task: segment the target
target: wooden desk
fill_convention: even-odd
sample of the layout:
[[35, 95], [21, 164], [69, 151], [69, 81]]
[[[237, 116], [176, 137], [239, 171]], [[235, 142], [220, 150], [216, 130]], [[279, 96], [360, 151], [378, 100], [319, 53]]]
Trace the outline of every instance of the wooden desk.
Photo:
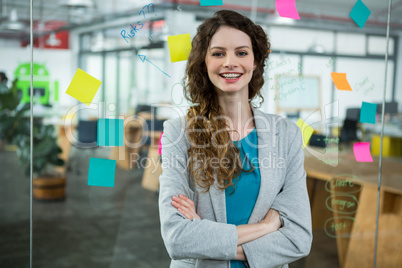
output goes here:
[[124, 124], [124, 146], [116, 146], [111, 149], [110, 158], [116, 160], [116, 164], [121, 168], [127, 170], [134, 168], [137, 162], [138, 156], [138, 151], [142, 134], [143, 127], [143, 122], [140, 118], [126, 117]]
[[[377, 201], [377, 186], [379, 165], [376, 157], [373, 163], [362, 163], [356, 162], [353, 154], [339, 154], [340, 161], [337, 167], [333, 167], [314, 157], [305, 150], [305, 168], [308, 178], [307, 183], [312, 209], [313, 229], [324, 229], [329, 236], [336, 238], [340, 266], [348, 268], [355, 267], [372, 267], [374, 260], [374, 249]], [[379, 227], [377, 253], [377, 267], [402, 267], [402, 161], [383, 159], [380, 204]], [[350, 209], [341, 210], [339, 205], [342, 201], [349, 200]], [[338, 191], [342, 186], [346, 190], [342, 192]]]
[[[124, 146], [112, 148], [110, 156], [110, 159], [114, 159], [117, 160], [117, 165], [121, 168], [129, 170], [135, 167], [137, 163], [139, 150], [145, 141], [145, 136], [156, 135], [158, 140], [151, 139], [151, 147], [155, 147], [155, 143], [158, 150], [159, 138], [161, 131], [148, 132], [143, 131], [146, 120], [152, 120], [152, 118], [147, 117], [145, 113], [137, 117], [133, 116], [126, 116], [124, 123]], [[169, 120], [166, 118], [160, 117], [156, 117], [155, 120]]]
[[159, 152], [159, 141], [162, 131], [156, 131], [152, 132], [148, 132], [143, 134], [151, 137], [151, 145], [149, 146], [146, 164], [142, 180], [142, 187], [151, 191], [157, 192], [159, 189], [159, 176], [161, 175], [162, 171]]

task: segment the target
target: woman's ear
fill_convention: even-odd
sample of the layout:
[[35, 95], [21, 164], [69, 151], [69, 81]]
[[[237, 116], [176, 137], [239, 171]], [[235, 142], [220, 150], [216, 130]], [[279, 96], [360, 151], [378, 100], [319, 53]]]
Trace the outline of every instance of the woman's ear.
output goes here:
[[253, 66], [253, 70], [254, 72], [257, 67], [257, 64], [255, 62]]

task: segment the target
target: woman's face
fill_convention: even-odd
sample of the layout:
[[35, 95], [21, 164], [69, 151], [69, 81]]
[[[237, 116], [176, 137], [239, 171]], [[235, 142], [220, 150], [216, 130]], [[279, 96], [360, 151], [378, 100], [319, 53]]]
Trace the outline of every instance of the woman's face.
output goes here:
[[235, 92], [245, 90], [248, 94], [248, 85], [251, 80], [254, 71], [256, 67], [250, 38], [246, 33], [234, 28], [226, 26], [220, 26], [211, 39], [206, 56], [205, 61], [207, 68], [209, 78], [216, 89], [225, 92]]

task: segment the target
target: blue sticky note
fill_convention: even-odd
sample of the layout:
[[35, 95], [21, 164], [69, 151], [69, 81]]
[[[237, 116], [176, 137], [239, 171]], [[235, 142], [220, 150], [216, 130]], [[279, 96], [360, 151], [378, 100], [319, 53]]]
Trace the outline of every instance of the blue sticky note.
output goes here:
[[362, 103], [360, 114], [360, 122], [364, 123], [368, 123], [375, 124], [377, 105], [378, 104], [363, 102]]
[[200, 0], [200, 6], [214, 6], [223, 5], [223, 0]]
[[123, 142], [124, 120], [122, 119], [108, 119], [102, 118], [98, 120], [97, 128], [98, 126], [97, 135], [97, 145], [100, 146], [123, 146]]
[[89, 168], [88, 175], [88, 186], [93, 186], [114, 187], [116, 160], [103, 159], [99, 158], [90, 158]]
[[356, 23], [360, 28], [363, 28], [365, 24], [371, 13], [371, 12], [367, 6], [360, 0], [358, 0], [354, 6], [351, 12], [350, 11], [350, 16]]

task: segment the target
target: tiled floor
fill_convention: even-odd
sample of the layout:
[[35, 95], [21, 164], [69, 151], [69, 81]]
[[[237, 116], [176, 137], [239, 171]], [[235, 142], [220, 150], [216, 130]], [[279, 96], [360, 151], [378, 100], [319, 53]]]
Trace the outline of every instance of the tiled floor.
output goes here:
[[[142, 268], [161, 267], [169, 267], [170, 260], [163, 243], [160, 232], [157, 194], [141, 188], [142, 170], [136, 169], [127, 171], [116, 168], [116, 179], [114, 188], [87, 186], [87, 179], [89, 156], [108, 158], [108, 149], [99, 149], [94, 152], [81, 152], [75, 148], [70, 159], [73, 168], [67, 175], [67, 197], [65, 201], [49, 203], [33, 202], [33, 267], [37, 268], [72, 267], [76, 268], [107, 267], [113, 268], [138, 267]], [[29, 180], [18, 165], [15, 152], [0, 152], [0, 268], [29, 267], [30, 258], [29, 253]], [[321, 234], [315, 238], [312, 251], [309, 257], [292, 264], [291, 268], [302, 267], [338, 267], [335, 242]]]

